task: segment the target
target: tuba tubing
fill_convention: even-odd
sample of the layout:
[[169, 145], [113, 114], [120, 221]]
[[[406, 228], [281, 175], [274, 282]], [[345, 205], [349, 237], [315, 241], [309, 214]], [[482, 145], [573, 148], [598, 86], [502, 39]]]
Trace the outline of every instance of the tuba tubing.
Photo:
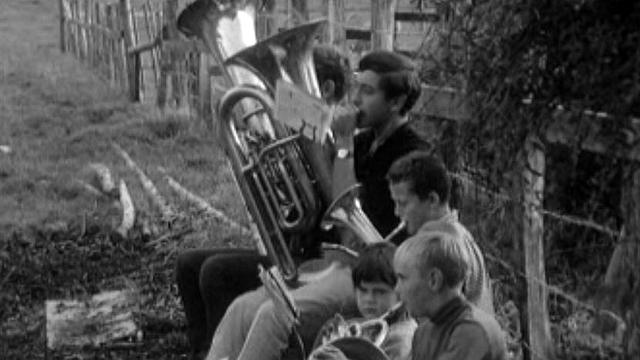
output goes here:
[[[274, 100], [275, 83], [278, 79], [293, 82], [315, 96], [320, 93], [312, 60], [312, 48], [313, 40], [325, 26], [326, 21], [317, 21], [281, 33], [236, 53], [225, 61], [225, 69], [244, 69], [254, 74], [261, 82], [262, 86], [241, 83], [228, 90], [220, 100], [218, 110], [219, 134], [232, 166], [235, 179], [242, 192], [245, 203], [259, 231], [262, 244], [273, 263], [279, 267], [286, 282], [290, 284], [295, 283], [297, 278], [297, 269], [291, 253], [291, 242], [297, 238], [313, 236], [324, 208], [331, 199], [330, 164], [322, 147], [284, 127], [274, 119]], [[246, 119], [252, 122], [255, 129], [267, 129], [258, 133], [269, 141], [260, 148], [251, 150], [241, 144], [235, 123], [238, 119], [234, 110], [238, 104]]]
[[[278, 213], [278, 199], [274, 199], [274, 191], [261, 163], [269, 153], [269, 149], [263, 149], [260, 154], [246, 160], [234, 140], [237, 137], [233, 133], [231, 123], [234, 119], [232, 112], [239, 101], [246, 101], [250, 98], [259, 102], [267, 116], [272, 116], [274, 104], [271, 97], [263, 90], [250, 86], [241, 86], [230, 89], [222, 98], [218, 110], [221, 127], [220, 137], [227, 152], [234, 176], [243, 196], [245, 204], [255, 223], [259, 233], [262, 244], [273, 264], [279, 268], [286, 282], [291, 283], [297, 281], [297, 267], [291, 255], [282, 226], [282, 221], [277, 220], [284, 215]], [[303, 200], [307, 202], [309, 207], [316, 206], [312, 198]], [[281, 141], [279, 146], [286, 146], [287, 142]], [[272, 146], [270, 151], [277, 151], [278, 147]], [[298, 196], [295, 192], [292, 196]], [[295, 200], [299, 203], [302, 200]]]

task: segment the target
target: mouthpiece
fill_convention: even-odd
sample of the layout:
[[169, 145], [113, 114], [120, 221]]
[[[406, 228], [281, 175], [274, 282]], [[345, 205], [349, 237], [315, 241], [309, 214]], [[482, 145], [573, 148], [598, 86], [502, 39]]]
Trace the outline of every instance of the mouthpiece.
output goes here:
[[402, 231], [406, 229], [406, 223], [405, 221], [401, 221], [396, 228], [391, 231], [384, 239], [384, 241], [389, 241], [392, 239]]

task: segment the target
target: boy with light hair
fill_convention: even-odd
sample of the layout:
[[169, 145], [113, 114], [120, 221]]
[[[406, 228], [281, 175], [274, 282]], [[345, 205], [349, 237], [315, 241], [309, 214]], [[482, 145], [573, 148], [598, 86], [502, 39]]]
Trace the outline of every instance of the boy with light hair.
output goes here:
[[403, 243], [398, 249], [394, 257], [394, 267], [397, 279], [396, 290], [411, 316], [418, 320], [419, 324], [414, 336], [412, 346], [412, 359], [431, 359], [502, 360], [506, 358], [506, 344], [503, 332], [493, 316], [481, 310], [467, 300], [463, 294], [463, 288], [469, 272], [470, 254], [453, 234], [428, 232], [414, 236]]

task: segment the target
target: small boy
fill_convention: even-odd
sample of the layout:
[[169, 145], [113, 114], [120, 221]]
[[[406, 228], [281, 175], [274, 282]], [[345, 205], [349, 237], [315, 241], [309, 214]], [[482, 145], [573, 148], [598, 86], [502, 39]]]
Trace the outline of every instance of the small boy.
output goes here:
[[398, 249], [394, 258], [394, 267], [397, 278], [396, 291], [411, 316], [420, 322], [413, 339], [412, 359], [502, 360], [506, 359], [506, 346], [504, 334], [493, 316], [483, 311], [465, 299], [462, 290], [469, 267], [470, 255], [461, 244], [460, 240], [449, 234], [428, 232], [419, 234], [405, 241]]
[[[396, 283], [396, 278], [392, 264], [396, 246], [388, 242], [368, 245], [360, 254], [356, 264], [352, 271], [352, 277], [359, 316], [347, 322], [356, 321], [360, 323], [382, 317], [388, 322], [389, 328], [388, 334], [380, 347], [390, 360], [403, 360], [408, 359], [411, 351], [411, 341], [417, 325], [415, 321], [409, 318], [405, 309], [399, 304], [398, 297], [394, 290]], [[325, 324], [319, 333], [314, 345], [315, 349], [309, 358], [315, 360], [335, 358], [337, 349], [330, 345], [323, 345], [323, 343], [342, 331], [337, 329], [345, 326], [345, 321], [339, 314], [336, 317]]]

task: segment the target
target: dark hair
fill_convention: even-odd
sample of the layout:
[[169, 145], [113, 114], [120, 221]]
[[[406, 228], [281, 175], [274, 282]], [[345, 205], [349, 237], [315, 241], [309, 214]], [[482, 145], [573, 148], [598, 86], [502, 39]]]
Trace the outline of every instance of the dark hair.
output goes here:
[[325, 81], [330, 80], [334, 81], [335, 91], [334, 96], [337, 101], [341, 100], [345, 95], [347, 90], [351, 69], [349, 59], [343, 52], [333, 45], [316, 45], [313, 49], [313, 58], [316, 70], [316, 74], [321, 87]]
[[389, 51], [381, 50], [377, 50], [369, 53], [360, 60], [358, 70], [363, 71], [370, 70], [380, 75], [380, 87], [383, 91], [387, 99], [393, 98], [402, 95], [406, 95], [405, 102], [400, 110], [400, 115], [405, 115], [414, 106], [420, 95], [421, 91], [421, 85], [415, 64], [407, 57], [403, 55]]
[[397, 280], [393, 268], [393, 259], [396, 247], [393, 243], [386, 242], [372, 244], [367, 246], [360, 252], [358, 260], [352, 271], [352, 277], [353, 283], [356, 288], [363, 282], [382, 282], [394, 287]]
[[392, 163], [386, 177], [391, 184], [407, 181], [410, 185], [413, 192], [417, 195], [420, 200], [425, 200], [431, 192], [435, 192], [439, 197], [441, 203], [448, 203], [451, 190], [451, 181], [446, 168], [441, 160], [424, 151], [414, 151], [401, 157]]

